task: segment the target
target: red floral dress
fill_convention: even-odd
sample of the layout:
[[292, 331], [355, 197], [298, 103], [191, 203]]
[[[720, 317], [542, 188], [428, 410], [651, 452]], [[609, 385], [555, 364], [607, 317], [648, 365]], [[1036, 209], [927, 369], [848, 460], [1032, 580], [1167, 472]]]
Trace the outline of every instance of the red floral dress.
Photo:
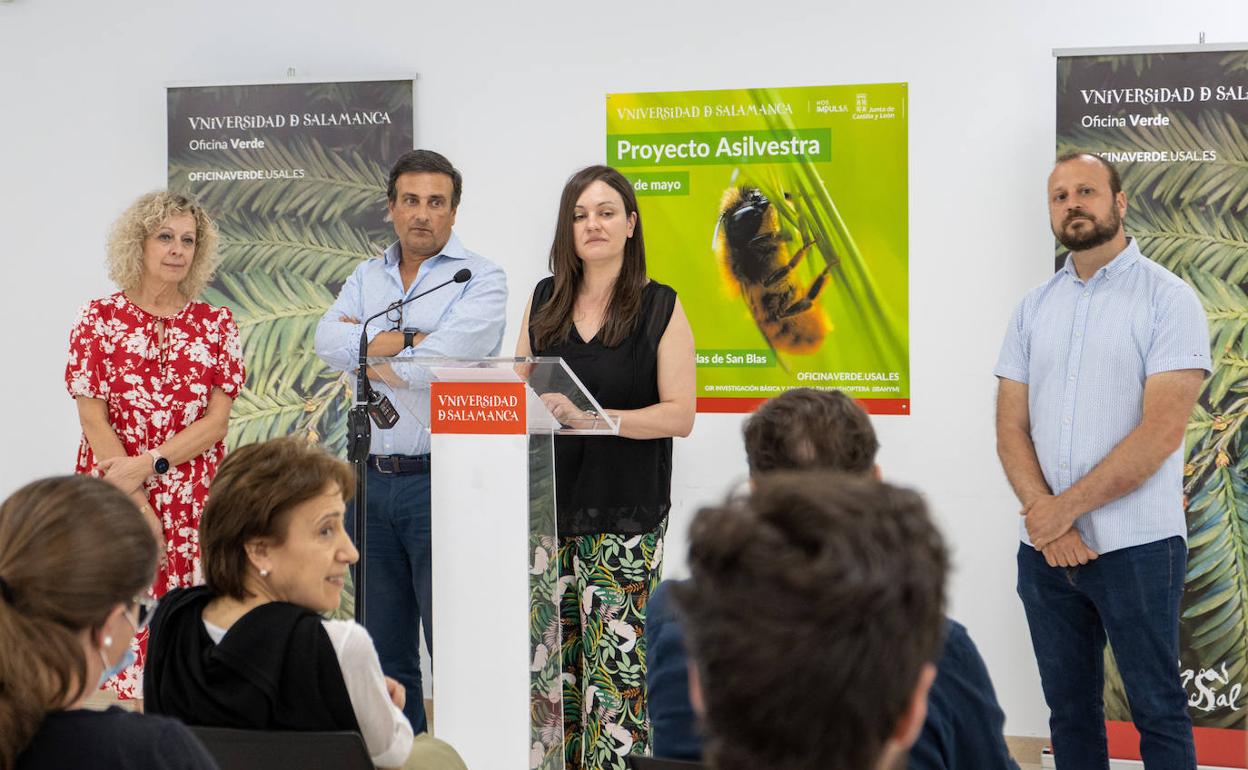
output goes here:
[[[136, 455], [156, 447], [203, 415], [214, 387], [235, 398], [246, 379], [238, 330], [229, 310], [194, 301], [172, 316], [157, 317], [138, 307], [120, 292], [84, 305], [71, 333], [66, 378], [70, 395], [106, 400], [109, 422], [128, 455]], [[158, 598], [171, 588], [202, 583], [198, 537], [200, 517], [210, 483], [225, 452], [224, 442], [218, 442], [200, 455], [144, 483], [147, 499], [162, 523], [166, 545], [164, 561], [159, 568], [151, 592]], [[146, 630], [131, 644], [138, 657], [136, 664], [116, 676], [109, 683], [121, 698], [142, 698], [142, 670], [147, 638]], [[84, 434], [77, 455], [76, 473], [92, 473], [97, 463]], [[158, 332], [158, 322], [164, 323], [163, 347]]]

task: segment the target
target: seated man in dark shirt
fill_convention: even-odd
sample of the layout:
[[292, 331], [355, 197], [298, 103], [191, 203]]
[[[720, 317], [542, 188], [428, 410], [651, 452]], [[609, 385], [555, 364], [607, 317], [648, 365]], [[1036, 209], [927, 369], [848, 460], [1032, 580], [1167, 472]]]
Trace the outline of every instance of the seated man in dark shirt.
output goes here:
[[[841, 391], [818, 391], [803, 388], [789, 391], [763, 404], [744, 426], [747, 457], [752, 478], [772, 471], [817, 469], [879, 477], [875, 457], [879, 445], [867, 414]], [[908, 767], [912, 770], [964, 769], [971, 770], [1018, 770], [1009, 754], [1002, 733], [1004, 717], [982, 658], [962, 625], [946, 617], [937, 677], [930, 691], [927, 716], [920, 735], [911, 750]], [[647, 685], [655, 756], [696, 761], [702, 757], [702, 740], [689, 698], [687, 663], [681, 622], [671, 599], [671, 580], [661, 584], [649, 600], [645, 633], [648, 661]]]
[[705, 730], [705, 763], [715, 770], [894, 770], [905, 765], [908, 750], [921, 732], [941, 641], [947, 556], [943, 542], [917, 492], [891, 486], [869, 477], [810, 470], [757, 476], [749, 495], [699, 510], [689, 530], [690, 580], [674, 585], [671, 592], [681, 615], [690, 656], [690, 698]]

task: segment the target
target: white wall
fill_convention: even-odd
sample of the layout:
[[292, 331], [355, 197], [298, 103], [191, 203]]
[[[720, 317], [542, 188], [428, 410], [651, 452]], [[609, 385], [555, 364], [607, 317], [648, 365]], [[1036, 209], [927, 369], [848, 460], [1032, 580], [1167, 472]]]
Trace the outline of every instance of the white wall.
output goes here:
[[[912, 417], [877, 418], [885, 476], [926, 492], [956, 552], [950, 610], [969, 627], [989, 663], [1013, 735], [1047, 735], [1046, 714], [1014, 584], [1015, 508], [993, 452], [991, 367], [1007, 316], [1016, 299], [1050, 270], [1052, 253], [1042, 189], [1053, 150], [1053, 47], [1195, 43], [1202, 29], [1216, 42], [1248, 40], [1248, 19], [1240, 0], [1107, 0], [1097, 3], [896, 0], [892, 2], [707, 0], [619, 3], [427, 3], [416, 0], [357, 0], [352, 2], [14, 0], [0, 6], [0, 252], [5, 262], [0, 297], [0, 405], [0, 496], [33, 478], [71, 469], [78, 425], [62, 382], [68, 327], [82, 301], [111, 291], [101, 262], [105, 228], [133, 196], [165, 183], [164, 84], [281, 79], [289, 66], [310, 77], [418, 74], [416, 140], [447, 155], [465, 172], [466, 192], [456, 228], [470, 246], [502, 263], [511, 278], [509, 346], [529, 291], [543, 271], [559, 190], [572, 169], [602, 160], [605, 92], [909, 81], [910, 87]], [[691, 438], [677, 442], [669, 573], [683, 573], [684, 530], [692, 512], [745, 474], [736, 416], [702, 415]]]

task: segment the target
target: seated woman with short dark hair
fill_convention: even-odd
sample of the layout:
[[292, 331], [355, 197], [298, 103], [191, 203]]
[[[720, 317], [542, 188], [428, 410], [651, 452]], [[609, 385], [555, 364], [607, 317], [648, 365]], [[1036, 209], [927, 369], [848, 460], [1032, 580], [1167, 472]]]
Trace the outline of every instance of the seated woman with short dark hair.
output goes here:
[[383, 675], [372, 640], [364, 628], [351, 620], [323, 620], [320, 614], [337, 608], [348, 568], [359, 556], [344, 528], [345, 500], [355, 488], [350, 466], [302, 440], [290, 437], [247, 446], [232, 452], [218, 469], [200, 524], [200, 543], [206, 586], [172, 590], [161, 601], [152, 624], [144, 691], [148, 711], [175, 716], [192, 725], [254, 729], [310, 731], [351, 730], [360, 732], [376, 766], [403, 766], [413, 750], [413, 732], [401, 710], [405, 690]]

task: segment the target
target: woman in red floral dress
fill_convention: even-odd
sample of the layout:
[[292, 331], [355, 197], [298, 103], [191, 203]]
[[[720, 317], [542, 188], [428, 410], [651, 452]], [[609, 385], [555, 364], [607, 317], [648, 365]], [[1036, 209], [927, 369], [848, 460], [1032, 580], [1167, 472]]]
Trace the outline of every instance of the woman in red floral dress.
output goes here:
[[[245, 378], [238, 331], [229, 310], [195, 300], [216, 269], [217, 228], [194, 199], [179, 194], [156, 192], [138, 198], [117, 221], [108, 241], [108, 273], [121, 291], [83, 306], [71, 333], [66, 378], [69, 393], [75, 397], [83, 434], [77, 457], [76, 472], [97, 474], [132, 495], [164, 546], [152, 593], [158, 598], [171, 588], [202, 583], [197, 528], [210, 483], [225, 452], [224, 442], [230, 408]], [[137, 662], [109, 682], [122, 699], [142, 698], [141, 674], [147, 636], [145, 630], [132, 642]]]

